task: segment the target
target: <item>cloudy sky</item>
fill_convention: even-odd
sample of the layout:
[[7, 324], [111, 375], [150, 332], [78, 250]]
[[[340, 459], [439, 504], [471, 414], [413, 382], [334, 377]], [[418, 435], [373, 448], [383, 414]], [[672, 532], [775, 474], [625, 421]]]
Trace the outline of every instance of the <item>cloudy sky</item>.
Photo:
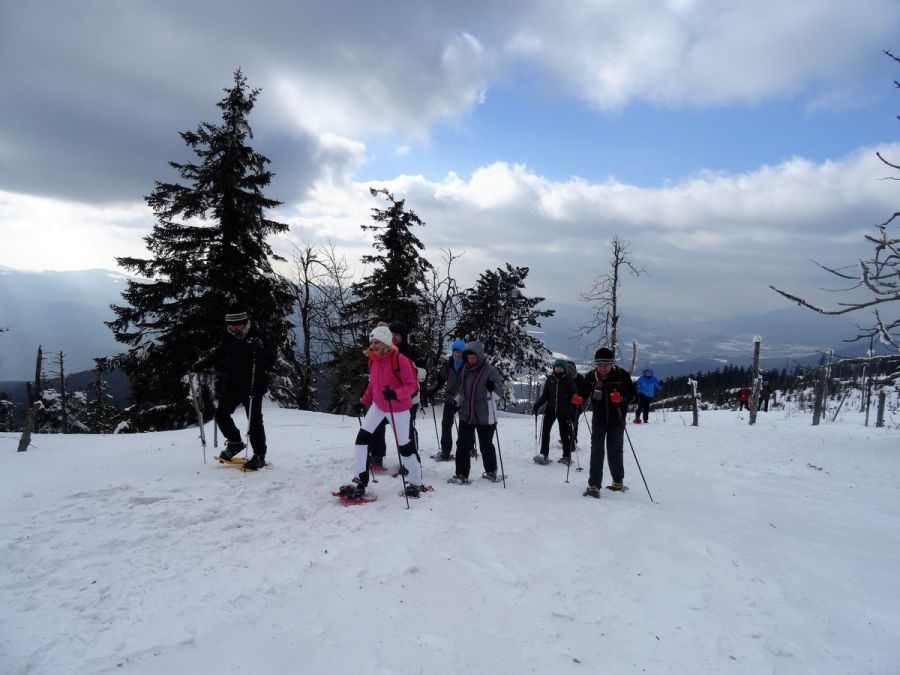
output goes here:
[[648, 274], [626, 279], [623, 301], [635, 309], [702, 314], [768, 310], [786, 306], [767, 286], [771, 283], [812, 295], [828, 281], [810, 259], [837, 267], [869, 253], [861, 237], [897, 209], [897, 186], [875, 152], [900, 161], [899, 67], [881, 51], [900, 53], [900, 4], [894, 0], [694, 0], [446, 2], [156, 1], [152, 3], [48, 1], [4, 4], [0, 12], [0, 63], [4, 103], [0, 108], [0, 265], [21, 269], [115, 268], [115, 256], [144, 254], [142, 239], [154, 222], [142, 199], [158, 180], [174, 179], [167, 162], [192, 159], [177, 133], [218, 119], [216, 104], [238, 66], [262, 93], [252, 117], [256, 149], [270, 158], [277, 176], [267, 195], [285, 202], [274, 216], [292, 225], [291, 235], [272, 243], [285, 254], [293, 243], [331, 241], [353, 261], [366, 250], [370, 236], [359, 229], [374, 205], [368, 186], [387, 186], [428, 224], [418, 232], [435, 262], [444, 248], [466, 253], [458, 263], [459, 281], [470, 284], [481, 270], [507, 263], [531, 266], [528, 292], [571, 303], [608, 267], [609, 241], [615, 234], [630, 242], [633, 258]]

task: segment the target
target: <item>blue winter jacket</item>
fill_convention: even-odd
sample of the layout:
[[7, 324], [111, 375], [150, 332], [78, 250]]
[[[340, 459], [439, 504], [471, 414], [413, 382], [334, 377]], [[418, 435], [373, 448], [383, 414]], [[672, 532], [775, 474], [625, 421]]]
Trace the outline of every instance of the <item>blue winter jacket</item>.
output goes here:
[[654, 377], [652, 369], [646, 369], [640, 378], [636, 382], [638, 393], [652, 399], [661, 388], [661, 384], [658, 378]]

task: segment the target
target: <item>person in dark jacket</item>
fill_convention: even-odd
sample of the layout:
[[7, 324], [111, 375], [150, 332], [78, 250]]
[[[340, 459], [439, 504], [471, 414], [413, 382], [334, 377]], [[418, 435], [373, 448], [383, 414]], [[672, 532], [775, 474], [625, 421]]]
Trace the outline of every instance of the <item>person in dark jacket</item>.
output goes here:
[[440, 452], [431, 457], [438, 461], [450, 461], [453, 444], [452, 433], [456, 411], [454, 406], [449, 402], [458, 394], [463, 365], [463, 352], [465, 348], [465, 341], [458, 339], [451, 344], [452, 353], [442, 364], [435, 379], [434, 383], [427, 393], [428, 400], [432, 400], [439, 390], [446, 385], [445, 392], [445, 403], [441, 421]]
[[590, 472], [585, 496], [599, 497], [602, 484], [603, 463], [605, 454], [613, 481], [609, 488], [616, 491], [624, 490], [623, 444], [629, 403], [636, 399], [636, 390], [629, 372], [616, 366], [613, 353], [609, 348], [602, 347], [595, 354], [595, 369], [585, 376], [584, 386], [579, 395], [592, 403], [592, 430]]
[[638, 403], [635, 415], [634, 423], [647, 423], [649, 420], [649, 412], [652, 401], [656, 394], [662, 387], [659, 379], [654, 376], [653, 370], [648, 368], [644, 370], [642, 375], [638, 380], [636, 386], [638, 393]]
[[541, 394], [534, 404], [534, 415], [538, 415], [542, 406], [544, 415], [541, 436], [540, 454], [534, 457], [534, 461], [539, 464], [549, 464], [549, 444], [550, 436], [554, 422], [558, 422], [563, 448], [563, 455], [558, 462], [568, 464], [571, 460], [571, 425], [573, 405], [572, 397], [577, 395], [574, 379], [567, 373], [567, 361], [563, 359], [557, 359], [554, 363], [552, 372], [547, 378]]
[[768, 381], [764, 381], [760, 393], [760, 398], [758, 408], [761, 411], [768, 411], [769, 402], [772, 395], [772, 388]]
[[466, 345], [463, 355], [465, 361], [461, 374], [459, 391], [453, 399], [459, 415], [459, 427], [458, 450], [455, 457], [456, 474], [447, 482], [461, 484], [469, 483], [470, 460], [477, 433], [485, 471], [483, 477], [493, 481], [501, 480], [497, 473], [497, 461], [493, 440], [496, 422], [496, 403], [499, 397], [496, 392], [501, 391], [503, 386], [499, 371], [485, 360], [483, 346], [478, 342], [471, 342]]
[[235, 304], [230, 306], [226, 314], [226, 329], [221, 342], [209, 355], [198, 360], [192, 368], [196, 373], [212, 366], [218, 373], [221, 390], [215, 421], [226, 440], [226, 445], [219, 455], [219, 459], [229, 462], [246, 447], [231, 415], [239, 405], [243, 406], [249, 418], [249, 439], [254, 454], [243, 467], [248, 470], [256, 470], [266, 465], [266, 438], [261, 407], [263, 397], [268, 389], [268, 372], [275, 361], [275, 355], [262, 331], [250, 321], [248, 313], [242, 305]]

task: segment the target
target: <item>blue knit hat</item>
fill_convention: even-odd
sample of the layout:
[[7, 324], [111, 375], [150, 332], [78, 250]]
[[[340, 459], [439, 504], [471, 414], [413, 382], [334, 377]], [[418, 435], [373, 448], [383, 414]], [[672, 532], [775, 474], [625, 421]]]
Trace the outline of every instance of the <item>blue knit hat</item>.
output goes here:
[[466, 344], [464, 340], [461, 339], [457, 339], [452, 342], [451, 347], [451, 351], [457, 351], [457, 350], [461, 352], [465, 351]]

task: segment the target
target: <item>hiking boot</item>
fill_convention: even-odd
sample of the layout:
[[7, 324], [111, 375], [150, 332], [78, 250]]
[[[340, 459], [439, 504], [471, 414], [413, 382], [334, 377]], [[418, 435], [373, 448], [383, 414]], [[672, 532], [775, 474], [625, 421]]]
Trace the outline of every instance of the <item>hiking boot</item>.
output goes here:
[[448, 483], [453, 484], [467, 485], [472, 482], [467, 478], [459, 475], [455, 475], [447, 480]]
[[342, 486], [339, 489], [338, 494], [342, 497], [349, 499], [359, 499], [364, 497], [366, 487], [358, 483], [358, 479], [354, 479], [354, 483]]
[[470, 452], [470, 457], [472, 458], [476, 458], [478, 457], [478, 453], [477, 450], [473, 449]]
[[493, 482], [497, 482], [499, 480], [496, 472], [485, 472], [482, 474], [482, 478], [487, 479]]
[[632, 421], [636, 424], [641, 424], [642, 422], [643, 421], [639, 418], [636, 418]]
[[246, 444], [240, 441], [234, 442], [227, 442], [225, 447], [217, 457], [222, 461], [229, 462], [236, 456], [246, 448]]
[[260, 469], [266, 466], [264, 456], [255, 454], [243, 465], [244, 471], [255, 471]]
[[431, 456], [432, 459], [438, 462], [444, 462], [451, 461], [455, 458], [449, 453], [445, 453], [441, 452], [442, 453], [437, 453]]
[[556, 461], [564, 465], [570, 465], [571, 463], [571, 458], [568, 456], [562, 456]]
[[582, 495], [588, 497], [600, 498], [600, 488], [595, 486], [590, 486], [590, 484]]
[[545, 465], [550, 463], [549, 457], [542, 454], [534, 456], [533, 460], [536, 464]]
[[607, 488], [613, 491], [624, 491], [626, 488], [622, 482], [615, 481]]
[[406, 487], [405, 495], [410, 498], [419, 498], [421, 494], [425, 492], [428, 489], [423, 485], [416, 485], [409, 482]]

